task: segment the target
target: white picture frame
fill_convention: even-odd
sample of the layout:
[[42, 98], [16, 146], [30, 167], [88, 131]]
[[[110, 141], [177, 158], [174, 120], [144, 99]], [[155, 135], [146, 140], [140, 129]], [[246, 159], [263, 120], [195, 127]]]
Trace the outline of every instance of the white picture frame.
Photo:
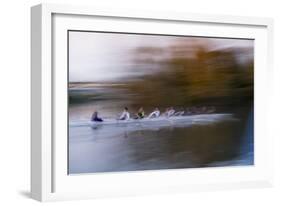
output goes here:
[[[31, 106], [32, 110], [31, 119], [31, 197], [40, 201], [46, 201], [103, 197], [138, 194], [183, 192], [192, 191], [201, 191], [217, 189], [229, 189], [272, 186], [273, 182], [272, 142], [273, 138], [267, 127], [269, 116], [267, 112], [269, 107], [272, 70], [273, 20], [268, 18], [242, 17], [177, 13], [167, 13], [106, 9], [65, 5], [47, 4], [41, 4], [31, 8], [31, 66], [32, 80], [31, 91], [32, 95]], [[73, 176], [68, 175], [66, 169], [67, 160], [66, 155], [67, 150], [65, 125], [62, 125], [66, 117], [57, 111], [65, 111], [65, 86], [66, 80], [64, 69], [56, 69], [66, 67], [66, 51], [65, 31], [74, 27], [78, 29], [103, 29], [111, 31], [126, 31], [143, 32], [143, 28], [149, 28], [146, 32], [161, 33], [165, 32], [169, 35], [169, 28], [179, 28], [174, 30], [183, 34], [207, 36], [234, 37], [238, 38], [248, 37], [256, 40], [255, 53], [255, 121], [254, 125], [255, 137], [255, 165], [247, 167], [238, 167], [191, 169], [149, 171], [141, 172], [126, 172], [120, 173]], [[192, 24], [195, 28], [191, 31], [180, 29]], [[152, 24], [159, 23], [159, 28], [155, 29]], [[121, 25], [113, 24], [118, 20]], [[130, 26], [138, 22], [139, 26]], [[99, 24], [96, 19], [102, 20]]]

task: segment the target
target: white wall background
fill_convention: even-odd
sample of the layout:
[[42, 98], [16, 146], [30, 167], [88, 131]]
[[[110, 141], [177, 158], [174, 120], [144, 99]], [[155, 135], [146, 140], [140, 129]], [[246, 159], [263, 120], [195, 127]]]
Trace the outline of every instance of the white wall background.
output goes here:
[[[37, 205], [39, 203], [28, 198], [30, 163], [29, 159], [30, 141], [30, 44], [30, 6], [47, 1], [27, 0], [9, 0], [1, 2], [0, 13], [1, 28], [0, 37], [0, 110], [0, 126], [1, 130], [0, 141], [0, 199], [1, 205]], [[279, 0], [262, 0], [258, 1], [242, 0], [233, 0], [229, 1], [223, 0], [166, 0], [105, 0], [101, 1], [95, 0], [55, 0], [47, 2], [58, 3], [65, 3], [89, 5], [108, 7], [148, 10], [170, 11], [215, 14], [221, 14], [245, 16], [258, 16], [271, 17], [275, 19], [274, 42], [275, 47], [274, 50], [275, 65], [274, 70], [275, 97], [271, 109], [275, 111], [275, 116], [272, 115], [272, 130], [275, 134], [275, 166], [276, 187], [269, 189], [252, 189], [233, 191], [225, 191], [194, 193], [171, 195], [161, 195], [92, 200], [88, 200], [69, 202], [47, 203], [48, 204], [73, 205], [81, 204], [86, 205], [206, 205], [226, 205], [230, 206], [235, 205], [281, 205], [281, 183], [280, 185], [281, 163], [281, 145], [280, 120], [281, 114], [280, 110], [281, 100], [281, 65], [279, 61], [281, 53], [281, 16]]]

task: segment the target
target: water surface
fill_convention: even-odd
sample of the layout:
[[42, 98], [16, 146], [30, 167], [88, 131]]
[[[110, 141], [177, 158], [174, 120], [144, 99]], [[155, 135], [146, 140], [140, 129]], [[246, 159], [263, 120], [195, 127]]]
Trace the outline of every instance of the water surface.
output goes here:
[[88, 126], [74, 127], [69, 127], [69, 174], [104, 172], [133, 171], [142, 170], [168, 169], [185, 168], [192, 168], [218, 166], [253, 165], [253, 116], [251, 111], [247, 108], [241, 108], [233, 113], [233, 119], [229, 119], [201, 124], [177, 125], [173, 125], [157, 127], [157, 125], [147, 128], [141, 128], [137, 125], [116, 125], [92, 127]]

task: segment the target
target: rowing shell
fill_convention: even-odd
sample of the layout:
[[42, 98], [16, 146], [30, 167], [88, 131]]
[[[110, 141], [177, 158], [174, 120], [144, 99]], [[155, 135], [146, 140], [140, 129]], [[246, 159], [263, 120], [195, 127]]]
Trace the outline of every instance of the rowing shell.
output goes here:
[[84, 120], [80, 121], [71, 121], [69, 124], [70, 127], [92, 126], [102, 126], [102, 125], [106, 126], [115, 125], [155, 125], [153, 124], [160, 125], [168, 125], [179, 124], [186, 123], [184, 124], [207, 123], [216, 122], [218, 121], [234, 119], [232, 114], [227, 114], [223, 113], [225, 114], [203, 114], [184, 116], [161, 117], [155, 118], [132, 119], [126, 120], [106, 119], [105, 118], [103, 122], [96, 122]]

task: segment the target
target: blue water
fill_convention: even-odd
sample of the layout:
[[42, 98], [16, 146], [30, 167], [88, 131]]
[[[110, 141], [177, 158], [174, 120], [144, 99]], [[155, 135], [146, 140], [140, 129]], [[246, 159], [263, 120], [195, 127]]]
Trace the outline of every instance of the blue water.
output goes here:
[[137, 129], [133, 129], [125, 125], [116, 125], [101, 127], [91, 127], [87, 126], [75, 127], [69, 127], [69, 174], [104, 172], [135, 171], [142, 170], [168, 169], [185, 168], [194, 168], [224, 166], [254, 165], [253, 111], [244, 112], [234, 113], [235, 119], [225, 119], [221, 121], [216, 121], [205, 124], [194, 124], [184, 127], [179, 127], [172, 125], [161, 127]]

